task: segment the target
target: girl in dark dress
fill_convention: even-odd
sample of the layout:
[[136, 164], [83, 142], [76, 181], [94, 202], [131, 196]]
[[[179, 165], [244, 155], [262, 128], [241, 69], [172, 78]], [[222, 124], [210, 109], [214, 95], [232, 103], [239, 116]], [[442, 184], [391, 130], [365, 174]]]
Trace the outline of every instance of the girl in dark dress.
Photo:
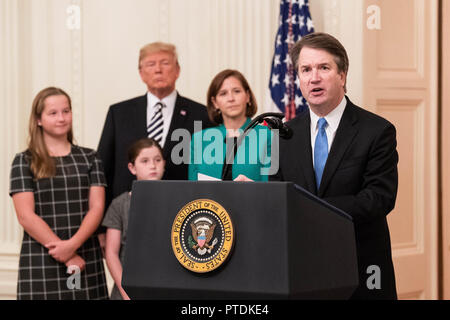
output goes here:
[[101, 251], [97, 237], [93, 236], [102, 219], [104, 207], [104, 194], [105, 180], [101, 163], [95, 151], [72, 144], [72, 113], [70, 97], [60, 88], [49, 87], [38, 93], [33, 102], [29, 123], [29, 134], [28, 149], [16, 155], [12, 165], [10, 180], [10, 190], [18, 220], [24, 229], [24, 233], [20, 255], [17, 294], [17, 299], [106, 299], [108, 295]]
[[[121, 286], [123, 269], [123, 265], [125, 253], [124, 249], [126, 244], [129, 212], [131, 200], [131, 192], [126, 191], [114, 199], [106, 212], [102, 225], [107, 228], [105, 254], [106, 262], [112, 277], [115, 283], [111, 293], [111, 300], [130, 300], [129, 296]], [[148, 138], [144, 138], [137, 141], [131, 145], [128, 151], [128, 168], [133, 175], [135, 175], [137, 180], [161, 180], [165, 169], [165, 162], [162, 148], [154, 139]]]

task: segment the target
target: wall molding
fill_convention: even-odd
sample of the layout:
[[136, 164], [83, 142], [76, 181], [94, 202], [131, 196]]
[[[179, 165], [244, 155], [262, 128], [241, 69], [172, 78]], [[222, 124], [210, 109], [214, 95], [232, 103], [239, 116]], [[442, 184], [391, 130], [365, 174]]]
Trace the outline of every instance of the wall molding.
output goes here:
[[20, 118], [19, 97], [19, 64], [18, 21], [19, 13], [18, 2], [14, 0], [3, 0], [0, 5], [0, 26], [2, 37], [2, 41], [0, 44], [0, 64], [2, 72], [0, 72], [1, 85], [0, 90], [0, 103], [3, 107], [0, 110], [0, 140], [3, 147], [2, 154], [0, 158], [0, 180], [2, 192], [0, 194], [0, 209], [2, 213], [0, 217], [0, 299], [14, 299], [15, 295], [16, 277], [18, 265], [18, 255], [17, 244], [21, 239], [21, 234], [19, 226], [17, 222], [11, 199], [8, 194], [9, 186], [9, 174], [12, 160], [15, 154], [18, 152], [17, 147], [19, 144], [19, 127], [18, 123]]
[[73, 119], [74, 131], [77, 138], [77, 143], [83, 146], [85, 131], [83, 128], [85, 109], [84, 111], [83, 80], [84, 76], [83, 71], [83, 26], [84, 28], [83, 19], [83, 0], [71, 0], [69, 4], [80, 8], [80, 28], [76, 28], [67, 31], [70, 33], [70, 42], [71, 50], [70, 63], [72, 67], [70, 71], [71, 75], [71, 95], [73, 111]]

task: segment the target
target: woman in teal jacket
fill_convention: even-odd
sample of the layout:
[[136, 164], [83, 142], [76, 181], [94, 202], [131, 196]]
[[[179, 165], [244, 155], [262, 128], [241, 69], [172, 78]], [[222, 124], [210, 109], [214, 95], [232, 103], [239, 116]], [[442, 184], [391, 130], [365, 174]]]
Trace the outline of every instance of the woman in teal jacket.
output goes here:
[[[226, 155], [227, 148], [232, 148], [233, 143], [251, 121], [251, 117], [256, 114], [257, 108], [256, 100], [245, 78], [239, 71], [227, 69], [217, 74], [210, 84], [207, 95], [207, 109], [210, 120], [218, 126], [194, 133], [191, 140], [189, 174], [189, 180], [199, 180], [199, 175], [204, 175], [215, 178], [221, 179]], [[237, 150], [228, 179], [233, 180], [240, 176], [256, 181], [267, 181], [270, 164], [271, 132], [266, 126], [257, 125], [246, 137]]]

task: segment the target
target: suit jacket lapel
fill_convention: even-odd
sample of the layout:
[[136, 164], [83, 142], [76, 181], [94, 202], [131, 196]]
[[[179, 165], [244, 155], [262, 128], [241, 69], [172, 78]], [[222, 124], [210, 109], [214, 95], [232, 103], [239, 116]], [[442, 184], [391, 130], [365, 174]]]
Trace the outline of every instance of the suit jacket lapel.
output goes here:
[[325, 191], [340, 163], [347, 149], [352, 142], [357, 133], [357, 129], [355, 125], [357, 121], [357, 118], [354, 112], [354, 106], [347, 97], [347, 104], [343, 114], [330, 150], [324, 170], [320, 187], [318, 192], [318, 196], [321, 197], [324, 195]]
[[178, 128], [186, 128], [185, 122], [187, 121], [189, 111], [185, 104], [183, 103], [184, 99], [177, 93], [177, 97], [175, 103], [174, 109], [170, 125], [165, 142], [164, 147], [163, 145], [164, 156], [167, 160], [167, 157], [171, 155], [167, 151], [172, 149], [171, 145], [175, 143], [171, 139], [172, 132]]
[[147, 135], [147, 94], [143, 95], [145, 96], [140, 97], [136, 105], [135, 113], [136, 113], [134, 118], [132, 118], [137, 120], [137, 122], [136, 126], [138, 131], [139, 131], [137, 139], [148, 136]]
[[295, 148], [298, 154], [297, 158], [298, 158], [301, 166], [300, 170], [305, 180], [305, 184], [303, 187], [313, 194], [317, 194], [315, 179], [315, 177], [312, 159], [311, 137], [310, 126], [310, 116], [308, 111], [300, 120], [301, 124], [298, 131], [300, 133], [295, 137], [299, 140], [294, 142], [294, 145], [298, 146], [299, 149]]

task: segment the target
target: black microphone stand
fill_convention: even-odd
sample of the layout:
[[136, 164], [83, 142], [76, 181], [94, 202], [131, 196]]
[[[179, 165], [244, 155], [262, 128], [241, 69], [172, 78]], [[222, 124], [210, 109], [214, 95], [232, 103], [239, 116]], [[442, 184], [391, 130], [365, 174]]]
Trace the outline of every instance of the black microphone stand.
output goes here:
[[234, 161], [235, 154], [235, 150], [237, 150], [243, 141], [250, 131], [260, 123], [262, 123], [265, 119], [270, 129], [280, 129], [280, 123], [282, 126], [282, 119], [286, 116], [282, 113], [267, 112], [269, 113], [264, 113], [254, 118], [244, 130], [242, 134], [238, 138], [235, 144], [233, 144], [233, 148], [229, 148], [230, 151], [226, 153], [226, 160], [224, 164], [224, 168], [222, 172], [222, 180], [225, 180]]

